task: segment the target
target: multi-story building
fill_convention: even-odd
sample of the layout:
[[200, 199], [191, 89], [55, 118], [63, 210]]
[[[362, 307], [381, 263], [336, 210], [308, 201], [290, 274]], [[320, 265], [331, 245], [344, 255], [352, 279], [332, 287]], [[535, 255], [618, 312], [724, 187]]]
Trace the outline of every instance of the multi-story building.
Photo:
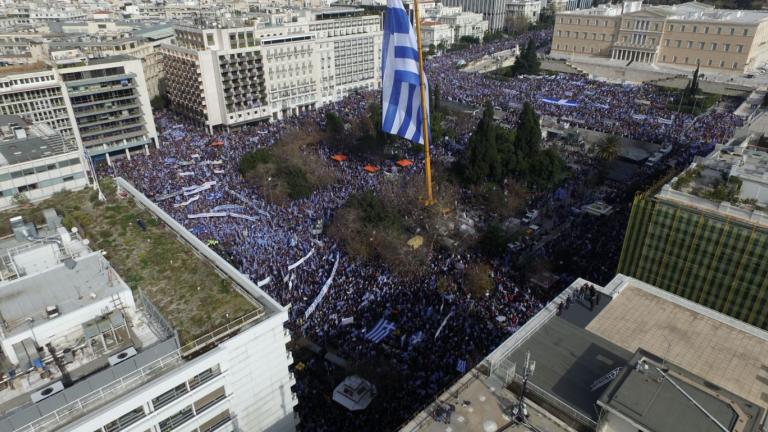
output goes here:
[[465, 11], [482, 14], [484, 20], [488, 22], [488, 30], [494, 32], [502, 30], [504, 25], [506, 10], [506, 0], [444, 0], [443, 3], [447, 6], [459, 6]]
[[10, 219], [14, 236], [4, 238], [0, 245], [4, 258], [0, 266], [0, 365], [0, 430], [5, 432], [94, 431], [100, 432], [191, 431], [294, 431], [297, 423], [293, 410], [297, 400], [291, 389], [296, 381], [289, 369], [293, 357], [285, 347], [291, 336], [284, 324], [288, 319], [287, 309], [279, 305], [263, 291], [125, 181], [117, 180], [119, 186], [127, 195], [123, 204], [140, 217], [157, 219], [164, 229], [144, 231], [149, 238], [161, 240], [195, 258], [196, 272], [216, 284], [202, 289], [158, 279], [150, 288], [133, 291], [113, 268], [127, 265], [122, 261], [108, 262], [102, 250], [92, 250], [84, 238], [60, 225], [60, 217], [53, 211], [45, 211], [46, 224], [41, 227], [17, 217]]
[[56, 58], [58, 75], [65, 86], [83, 147], [94, 160], [106, 159], [109, 164], [111, 157], [124, 155], [130, 159], [131, 152], [138, 151], [148, 152], [149, 148], [158, 146], [159, 144], [141, 60], [126, 56], [116, 56], [99, 59], [87, 59], [76, 51]]
[[[519, 412], [522, 404], [529, 430], [553, 432], [591, 431], [600, 432], [760, 432], [765, 430], [768, 402], [763, 396], [768, 390], [763, 358], [768, 354], [768, 332], [749, 325], [626, 275], [618, 274], [604, 287], [579, 278], [521, 327], [503, 324], [512, 335], [403, 427], [400, 432], [498, 430]], [[579, 294], [584, 285], [593, 287], [596, 301], [589, 301], [590, 292]]]
[[0, 115], [17, 115], [30, 123], [45, 123], [62, 135], [67, 144], [77, 145], [80, 141], [78, 132], [75, 126], [74, 115], [64, 86], [55, 70], [43, 64], [31, 64], [31, 65], [7, 67], [0, 69]]
[[49, 42], [50, 50], [62, 50], [77, 48], [89, 59], [125, 55], [141, 59], [147, 90], [151, 99], [163, 92], [164, 71], [161, 54], [159, 49], [161, 44], [170, 42], [175, 35], [172, 25], [135, 26], [123, 25], [117, 25], [113, 22], [99, 22], [88, 21], [79, 23], [57, 23], [54, 27], [66, 33], [65, 37], [53, 39]]
[[768, 151], [758, 145], [754, 135], [735, 146], [724, 147], [697, 161], [653, 196], [640, 195], [635, 199], [625, 236], [619, 267], [620, 272], [648, 282], [670, 292], [759, 327], [768, 329], [768, 316], [765, 312], [768, 304], [768, 208]]
[[489, 26], [488, 22], [483, 19], [483, 15], [478, 13], [464, 11], [461, 7], [449, 7], [437, 2], [434, 6], [426, 6], [422, 16], [425, 20], [435, 21], [448, 26], [452, 32], [452, 43], [458, 42], [464, 36], [476, 38], [481, 40], [488, 31]]
[[76, 190], [84, 187], [89, 183], [83, 154], [75, 143], [64, 139], [59, 132], [42, 122], [31, 124], [17, 115], [0, 115], [0, 208], [7, 208], [24, 201], [40, 201], [61, 190]]
[[316, 108], [326, 103], [339, 100], [353, 91], [378, 88], [382, 33], [380, 16], [362, 15], [361, 10], [352, 8], [328, 8], [302, 12], [302, 15], [269, 14], [269, 23], [257, 22], [248, 26], [230, 26], [226, 28], [177, 27], [175, 43], [162, 46], [167, 84], [167, 93], [174, 109], [210, 128], [221, 126], [227, 127], [265, 119], [275, 119]]
[[529, 23], [537, 23], [540, 17], [542, 6], [541, 0], [507, 0], [506, 5], [506, 20], [515, 20], [522, 19]]
[[430, 20], [424, 20], [421, 22], [422, 44], [423, 48], [427, 48], [431, 45], [436, 46], [450, 46], [454, 40], [453, 33], [450, 27], [446, 24]]
[[672, 6], [643, 6], [641, 1], [628, 1], [621, 5], [602, 5], [596, 8], [560, 13], [556, 15], [551, 55], [558, 57], [602, 57], [616, 60], [640, 62], [692, 69], [698, 66], [722, 73], [742, 74], [753, 70], [768, 62], [768, 11], [754, 11], [722, 10], [697, 2], [693, 2]]

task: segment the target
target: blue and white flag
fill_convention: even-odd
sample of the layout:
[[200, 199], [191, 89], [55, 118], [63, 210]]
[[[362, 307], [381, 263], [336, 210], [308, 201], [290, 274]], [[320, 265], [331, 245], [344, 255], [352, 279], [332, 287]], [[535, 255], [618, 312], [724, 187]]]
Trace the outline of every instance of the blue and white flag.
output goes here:
[[[417, 39], [401, 0], [387, 0], [387, 7], [384, 19], [384, 29], [382, 53], [382, 131], [397, 135], [417, 143], [424, 143], [423, 130], [423, 118], [420, 88], [419, 59]], [[424, 74], [425, 100], [429, 101], [427, 80]], [[430, 119], [427, 105], [427, 119]]]
[[547, 98], [541, 98], [540, 100], [545, 103], [558, 105], [572, 107], [577, 107], [580, 105], [574, 100], [563, 99]]
[[369, 331], [366, 334], [366, 339], [370, 340], [375, 343], [379, 343], [380, 342], [396, 329], [395, 324], [389, 321], [384, 319], [380, 319], [378, 323]]

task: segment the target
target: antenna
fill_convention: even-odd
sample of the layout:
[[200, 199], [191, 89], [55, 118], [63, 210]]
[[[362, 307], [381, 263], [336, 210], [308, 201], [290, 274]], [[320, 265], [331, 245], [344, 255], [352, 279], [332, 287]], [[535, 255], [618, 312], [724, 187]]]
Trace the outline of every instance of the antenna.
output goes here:
[[525, 395], [529, 379], [534, 374], [536, 362], [530, 358], [530, 350], [526, 354], [526, 358], [523, 372], [521, 392], [517, 406], [514, 408], [513, 413], [518, 421], [525, 421], [527, 414], [527, 409], [525, 403]]

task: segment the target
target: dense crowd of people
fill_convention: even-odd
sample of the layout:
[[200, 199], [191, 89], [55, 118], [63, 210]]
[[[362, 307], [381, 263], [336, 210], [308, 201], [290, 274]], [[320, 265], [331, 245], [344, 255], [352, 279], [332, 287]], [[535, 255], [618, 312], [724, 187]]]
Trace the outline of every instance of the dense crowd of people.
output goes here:
[[[308, 198], [277, 205], [262, 197], [242, 178], [237, 167], [244, 153], [274, 145], [286, 131], [312, 122], [322, 126], [327, 111], [334, 111], [346, 122], [366, 114], [369, 94], [356, 94], [317, 110], [274, 122], [244, 126], [234, 131], [211, 134], [201, 128], [195, 128], [169, 111], [156, 114], [162, 145], [150, 154], [114, 161], [112, 166], [100, 166], [101, 174], [125, 177], [203, 241], [215, 241], [217, 250], [254, 281], [265, 281], [261, 288], [282, 304], [291, 304], [289, 325], [297, 338], [304, 337], [344, 358], [378, 385], [380, 395], [368, 409], [354, 414], [331, 402], [332, 376], [339, 374], [337, 367], [317, 358], [308, 359], [297, 383], [303, 428], [312, 431], [373, 430], [392, 429], [410, 416], [461, 374], [460, 362], [476, 363], [540, 309], [550, 294], [531, 289], [503, 256], [490, 261], [494, 289], [479, 299], [459, 290], [466, 266], [478, 259], [470, 254], [436, 253], [429, 263], [431, 271], [424, 277], [404, 278], [379, 263], [355, 261], [331, 237], [313, 232], [319, 220], [328, 225], [334, 213], [353, 193], [380, 188], [381, 173], [369, 174], [353, 161], [332, 164], [342, 180], [315, 192]], [[601, 83], [576, 76], [522, 77], [502, 84], [484, 76], [460, 71], [455, 65], [460, 58], [468, 62], [524, 42], [531, 36], [544, 43], [547, 33], [535, 32], [428, 59], [427, 72], [446, 98], [475, 107], [489, 99], [511, 114], [525, 101], [532, 102], [540, 113], [581, 123], [584, 128], [613, 132], [644, 140], [702, 147], [724, 140], [739, 122], [730, 114], [706, 114], [695, 119], [689, 114], [674, 114], [666, 109], [667, 95], [651, 86], [624, 86]], [[369, 331], [383, 319], [394, 325], [382, 338], [370, 338]], [[455, 284], [437, 289], [440, 275], [453, 279]], [[420, 163], [398, 175], [422, 175]], [[565, 104], [543, 102], [544, 98], [576, 102]], [[331, 152], [321, 147], [320, 155], [327, 160]], [[670, 119], [670, 124], [658, 123], [655, 119]]]

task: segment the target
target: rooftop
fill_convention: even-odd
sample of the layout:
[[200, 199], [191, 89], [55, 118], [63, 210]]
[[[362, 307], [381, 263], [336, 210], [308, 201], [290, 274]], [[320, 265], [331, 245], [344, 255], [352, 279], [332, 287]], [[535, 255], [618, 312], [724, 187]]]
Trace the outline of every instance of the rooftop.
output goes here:
[[620, 291], [602, 312], [587, 326], [587, 330], [631, 352], [641, 349], [654, 353], [704, 379], [733, 393], [768, 408], [768, 333], [634, 279], [618, 275], [610, 285], [617, 285]]
[[[0, 214], [0, 221], [12, 219], [10, 224], [0, 224], [0, 236], [13, 230], [13, 235], [0, 238], [0, 411], [0, 431], [52, 431], [173, 368], [235, 334], [285, 310], [250, 281], [122, 179], [106, 179], [101, 185], [109, 202], [101, 202], [96, 191], [61, 192], [33, 207], [17, 208]], [[119, 194], [115, 182], [121, 186]]]
[[[578, 279], [503, 343], [482, 362], [407, 424], [402, 431], [445, 431], [447, 422], [452, 431], [481, 430], [486, 419], [500, 427], [510, 420], [512, 406], [517, 399], [527, 356], [536, 363], [528, 384], [527, 398], [532, 402], [529, 408], [554, 426], [541, 430], [595, 430], [604, 418], [599, 407], [616, 411], [652, 432], [673, 432], [688, 430], [722, 432], [710, 419], [674, 387], [674, 382], [732, 432], [756, 431], [765, 414], [768, 401], [768, 333], [624, 275], [617, 275], [607, 286], [601, 287], [593, 284], [600, 300], [591, 310], [587, 301], [576, 297], [579, 288], [589, 282]], [[666, 377], [651, 368], [641, 373], [633, 370], [641, 359], [649, 365], [657, 364]], [[568, 308], [564, 308], [569, 295], [572, 300]]]
[[[758, 431], [762, 410], [745, 399], [723, 390], [680, 367], [640, 349], [631, 360], [629, 365], [614, 379], [600, 398], [598, 404], [611, 412], [616, 412], [647, 430], [655, 432], [678, 432], [683, 423], [687, 430], [694, 430], [698, 432], [722, 432], [724, 428], [730, 431], [741, 432]], [[700, 408], [691, 403], [691, 399], [695, 400], [711, 417], [703, 415]]]
[[759, 224], [768, 226], [768, 150], [759, 146], [759, 136], [751, 135], [744, 138], [738, 138], [723, 146], [719, 146], [707, 156], [697, 158], [689, 167], [661, 189], [657, 196], [662, 199], [674, 201], [690, 206]]
[[[150, 201], [131, 188], [138, 195], [127, 194], [117, 195], [115, 184], [110, 178], [103, 182], [103, 190], [108, 199], [106, 203], [99, 201], [96, 193], [91, 189], [61, 192], [29, 208], [17, 208], [0, 213], [0, 222], [18, 214], [38, 224], [42, 223], [40, 208], [55, 208], [63, 217], [65, 227], [79, 227], [81, 235], [89, 240], [93, 250], [103, 250], [115, 270], [136, 293], [140, 288], [157, 308], [174, 329], [178, 330], [182, 344], [190, 343], [214, 330], [243, 318], [260, 320], [283, 308], [262, 292], [245, 293], [251, 283]], [[11, 233], [9, 227], [0, 223], [0, 235]], [[142, 220], [146, 230], [141, 230], [136, 220]], [[135, 199], [145, 199], [140, 208]], [[180, 229], [184, 235], [177, 235]]]
[[35, 160], [68, 152], [76, 151], [76, 145], [65, 142], [60, 133], [44, 123], [29, 124], [21, 117], [14, 115], [0, 115], [0, 167]]

